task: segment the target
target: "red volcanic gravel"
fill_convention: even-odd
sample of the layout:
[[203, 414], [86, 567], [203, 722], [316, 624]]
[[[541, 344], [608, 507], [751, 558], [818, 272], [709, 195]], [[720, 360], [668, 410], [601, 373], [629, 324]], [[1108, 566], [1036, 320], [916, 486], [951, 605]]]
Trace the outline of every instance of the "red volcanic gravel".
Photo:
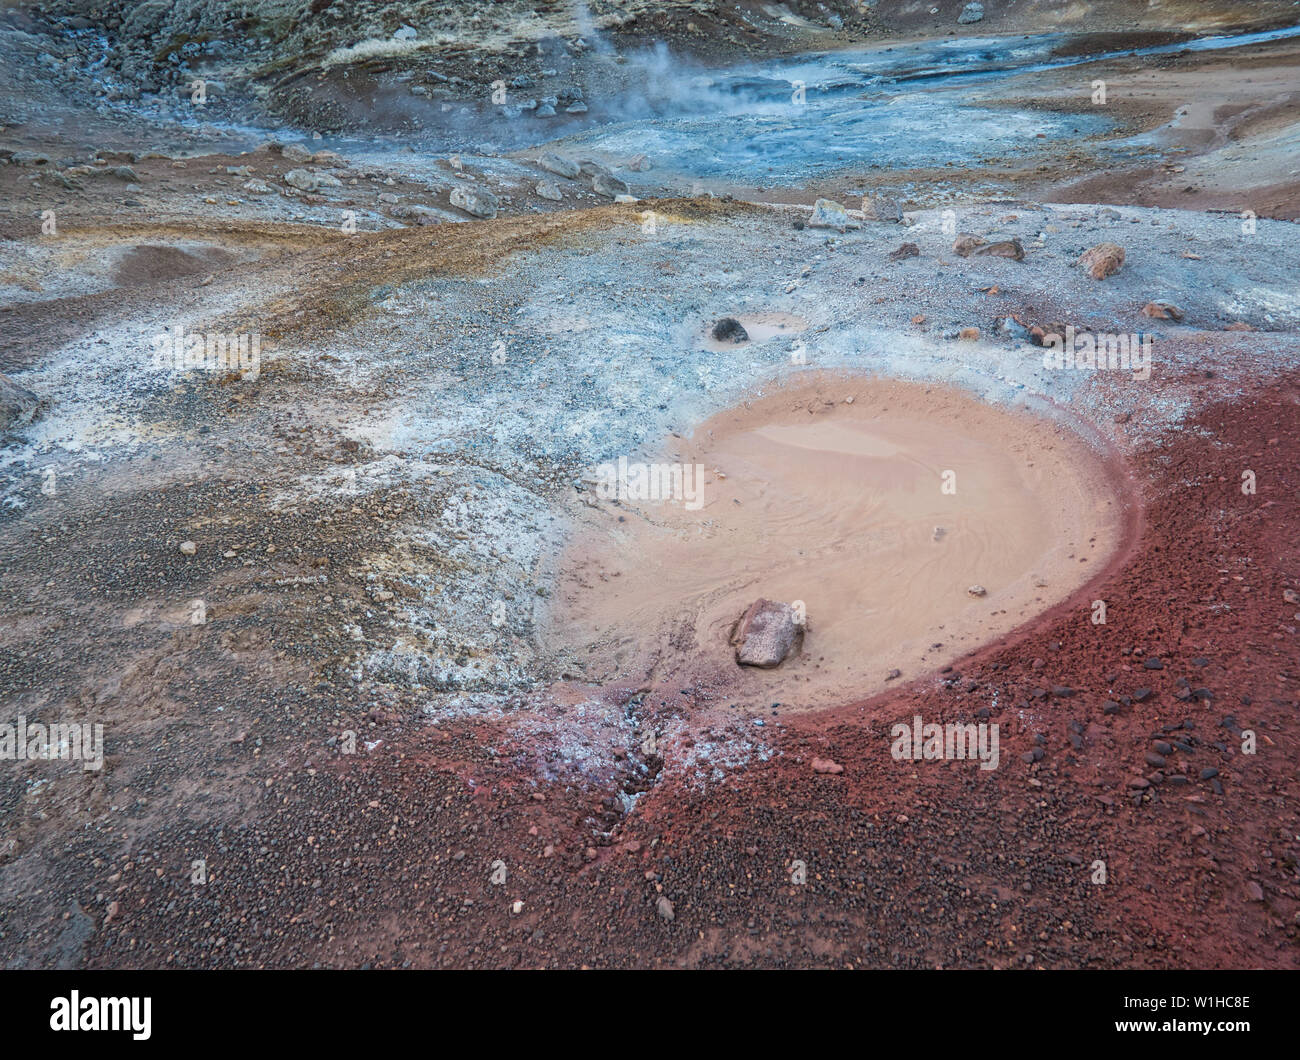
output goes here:
[[[176, 902], [176, 883], [140, 866], [123, 876], [117, 915], [97, 932], [88, 951], [90, 965], [304, 965], [439, 966], [1296, 967], [1299, 899], [1297, 610], [1283, 592], [1300, 588], [1300, 388], [1294, 380], [1213, 404], [1130, 462], [1145, 508], [1133, 547], [1077, 597], [947, 671], [819, 716], [776, 716], [754, 732], [772, 752], [703, 779], [695, 770], [670, 768], [635, 785], [618, 773], [607, 788], [570, 779], [539, 783], [537, 764], [562, 760], [559, 747], [501, 722], [464, 719], [435, 728], [382, 721], [390, 754], [298, 762], [267, 788], [250, 824], [216, 832], [172, 831], [154, 839], [170, 870], [203, 852], [215, 867], [204, 897]], [[926, 721], [995, 721], [1001, 729], [1000, 766], [986, 772], [972, 762], [894, 761], [889, 727], [919, 714]], [[732, 723], [722, 704], [700, 703], [698, 741]], [[652, 774], [683, 746], [641, 749]], [[640, 706], [646, 717], [667, 705], [669, 691], [654, 690]], [[1106, 624], [1092, 624], [1091, 600], [1106, 601]], [[1243, 729], [1254, 731], [1259, 753], [1242, 754]], [[1242, 495], [1242, 471], [1254, 471], [1258, 493]], [[833, 759], [843, 773], [817, 772], [813, 759]], [[648, 787], [629, 815], [622, 797]], [[672, 688], [679, 711], [692, 693]]]

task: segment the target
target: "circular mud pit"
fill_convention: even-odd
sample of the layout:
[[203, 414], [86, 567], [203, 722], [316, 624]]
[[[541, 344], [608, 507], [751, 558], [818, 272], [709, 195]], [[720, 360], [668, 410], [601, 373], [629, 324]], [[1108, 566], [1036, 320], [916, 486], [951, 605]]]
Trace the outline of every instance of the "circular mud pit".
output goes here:
[[[1121, 541], [1127, 500], [1105, 458], [1064, 425], [981, 402], [959, 390], [886, 381], [806, 376], [709, 420], [653, 457], [630, 456], [599, 469], [594, 487], [601, 500], [562, 555], [548, 646], [564, 650], [592, 681], [701, 685], [743, 709], [806, 708], [854, 700], [880, 690], [896, 669], [907, 679], [942, 666], [1070, 596], [1101, 570]], [[730, 636], [737, 619], [758, 598], [801, 604], [808, 618], [801, 649], [774, 670], [738, 666]], [[1080, 601], [1080, 622], [1090, 621], [1089, 601]]]
[[776, 338], [798, 335], [806, 330], [809, 322], [796, 315], [778, 312], [763, 312], [750, 314], [725, 314], [718, 320], [733, 320], [739, 324], [747, 337], [737, 341], [733, 338], [719, 338], [716, 332], [717, 322], [711, 320], [702, 333], [702, 337], [705, 347], [714, 352], [721, 352], [751, 345], [764, 343]]

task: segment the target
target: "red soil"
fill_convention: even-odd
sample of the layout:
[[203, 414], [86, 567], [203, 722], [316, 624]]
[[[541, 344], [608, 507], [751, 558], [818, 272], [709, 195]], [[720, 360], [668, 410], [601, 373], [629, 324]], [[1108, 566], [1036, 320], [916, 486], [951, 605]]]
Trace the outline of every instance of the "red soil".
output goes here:
[[[1294, 379], [1202, 408], [1182, 430], [1130, 459], [1146, 508], [1137, 543], [1081, 595], [953, 668], [866, 702], [746, 729], [779, 753], [703, 782], [692, 769], [668, 769], [625, 817], [611, 789], [563, 775], [549, 784], [536, 780], [573, 757], [545, 738], [502, 721], [381, 726], [390, 754], [329, 759], [312, 774], [292, 768], [245, 834], [184, 839], [186, 848], [223, 843], [221, 885], [209, 925], [162, 914], [172, 885], [140, 871], [121, 899], [122, 916], [92, 942], [91, 965], [214, 964], [456, 966], [1297, 967], [1300, 825], [1297, 815], [1297, 605], [1284, 602], [1284, 590], [1300, 588], [1300, 381]], [[985, 772], [969, 762], [897, 762], [890, 757], [889, 725], [900, 719], [973, 721], [982, 707], [1001, 725], [1001, 767]], [[674, 738], [657, 750], [672, 762], [731, 725], [725, 704], [696, 703], [694, 736]], [[655, 690], [640, 706], [643, 718], [691, 708], [692, 690]], [[1154, 735], [1184, 743], [1160, 771], [1143, 762]], [[1165, 780], [1137, 794], [1127, 782], [1159, 771]], [[1239, 728], [1257, 733], [1258, 754], [1242, 755]], [[1106, 600], [1107, 624], [1092, 625], [1088, 602]], [[814, 756], [842, 764], [840, 775], [814, 773]], [[1242, 470], [1254, 470], [1258, 493], [1242, 495]], [[807, 883], [791, 883], [792, 861], [806, 863]], [[504, 886], [489, 881], [498, 858], [508, 870]], [[1096, 860], [1105, 861], [1107, 883], [1091, 883]], [[1102, 712], [1145, 687], [1150, 697]], [[631, 692], [608, 696], [610, 718]], [[1042, 734], [1042, 761], [1023, 762]], [[216, 936], [243, 939], [240, 954]]]

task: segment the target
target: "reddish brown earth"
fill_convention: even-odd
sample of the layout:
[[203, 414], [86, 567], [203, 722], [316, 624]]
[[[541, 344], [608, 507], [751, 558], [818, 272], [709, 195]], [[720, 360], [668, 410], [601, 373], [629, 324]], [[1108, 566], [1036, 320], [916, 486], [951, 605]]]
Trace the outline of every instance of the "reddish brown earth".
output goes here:
[[[88, 964], [465, 966], [1296, 967], [1300, 909], [1296, 610], [1282, 595], [1298, 586], [1300, 514], [1300, 378], [1226, 400], [1199, 378], [1201, 408], [1184, 430], [1131, 457], [1131, 472], [1146, 505], [1135, 546], [1077, 598], [945, 672], [871, 700], [815, 715], [772, 719], [763, 738], [780, 753], [704, 786], [670, 770], [623, 820], [605, 791], [563, 783], [534, 786], [535, 764], [557, 757], [547, 740], [468, 720], [433, 728], [377, 717], [369, 726], [400, 753], [284, 762], [242, 825], [222, 831], [163, 830], [115, 882], [116, 912], [89, 941]], [[983, 707], [1002, 728], [1001, 768], [985, 773], [970, 763], [896, 762], [889, 756], [889, 725], [919, 712], [927, 721], [973, 720]], [[176, 881], [200, 850], [222, 868], [197, 893]], [[1154, 735], [1185, 742], [1159, 771], [1143, 763]], [[692, 690], [661, 688], [645, 697], [644, 718], [672, 696], [690, 700]], [[1136, 796], [1127, 781], [1162, 771], [1165, 781]], [[1089, 599], [1107, 600], [1107, 624], [1090, 623]], [[1257, 733], [1258, 754], [1242, 755], [1239, 729]], [[813, 773], [814, 756], [842, 764], [840, 775]], [[1255, 471], [1258, 494], [1241, 494], [1242, 470]], [[807, 883], [790, 883], [791, 860], [806, 862]], [[698, 703], [724, 729], [726, 704]], [[1090, 883], [1093, 861], [1106, 861], [1107, 883]], [[488, 882], [496, 859], [507, 865], [505, 885]], [[596, 822], [613, 830], [606, 844], [592, 846]], [[1042, 761], [1022, 762], [1041, 734]], [[1080, 722], [1081, 748], [1070, 746], [1070, 722]], [[1140, 704], [1125, 700], [1144, 686], [1152, 691]], [[1215, 767], [1222, 794], [1200, 772]]]

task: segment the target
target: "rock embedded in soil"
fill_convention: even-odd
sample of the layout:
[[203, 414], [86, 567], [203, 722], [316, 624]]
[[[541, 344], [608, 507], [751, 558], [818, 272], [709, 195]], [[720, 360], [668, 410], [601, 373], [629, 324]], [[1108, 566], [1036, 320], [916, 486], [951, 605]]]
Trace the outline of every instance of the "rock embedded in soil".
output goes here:
[[35, 416], [41, 404], [40, 400], [35, 394], [16, 383], [7, 376], [0, 374], [0, 431], [6, 431], [29, 423]]
[[822, 198], [815, 201], [813, 213], [807, 222], [808, 227], [833, 228], [843, 233], [852, 223], [845, 208], [840, 204], [832, 200]]
[[1086, 251], [1079, 259], [1079, 264], [1083, 265], [1094, 279], [1101, 280], [1119, 271], [1125, 260], [1125, 252], [1122, 247], [1110, 242], [1103, 242]]
[[724, 317], [717, 321], [712, 330], [712, 336], [715, 341], [739, 344], [748, 341], [749, 336], [743, 325], [736, 319], [732, 317]]
[[541, 197], [553, 201], [562, 201], [562, 194], [556, 184], [550, 181], [541, 181], [536, 184], [535, 189], [536, 193]]
[[794, 609], [791, 605], [760, 598], [751, 605], [739, 621], [732, 642], [737, 645], [736, 660], [740, 665], [769, 669], [779, 666], [793, 651], [802, 631]]
[[592, 179], [592, 189], [599, 194], [612, 198], [629, 194], [630, 190], [626, 182], [608, 172], [597, 172]]
[[1017, 261], [1022, 261], [1026, 255], [1019, 239], [1011, 239], [988, 244], [980, 247], [973, 252], [979, 256], [991, 256], [1008, 258]]
[[473, 216], [484, 219], [491, 219], [495, 217], [498, 209], [498, 201], [494, 195], [484, 190], [458, 186], [453, 188], [450, 194], [450, 202], [452, 206], [456, 207]]
[[980, 237], [968, 234], [962, 234], [957, 237], [952, 246], [953, 252], [961, 257], [967, 257], [978, 247], [983, 245], [985, 241]]
[[889, 255], [890, 261], [899, 261], [914, 257], [919, 256], [920, 252], [919, 247], [914, 243], [907, 242], [903, 244]]
[[1181, 321], [1183, 317], [1182, 311], [1176, 306], [1169, 303], [1159, 302], [1149, 302], [1142, 310], [1144, 315], [1153, 319], [1166, 319], [1176, 321]]
[[814, 773], [825, 775], [838, 775], [843, 773], [844, 767], [840, 764], [830, 759], [825, 759], [818, 757], [814, 757], [811, 764]]
[[862, 213], [867, 220], [897, 223], [901, 223], [903, 219], [902, 209], [898, 201], [886, 196], [868, 196], [863, 199], [862, 206]]

